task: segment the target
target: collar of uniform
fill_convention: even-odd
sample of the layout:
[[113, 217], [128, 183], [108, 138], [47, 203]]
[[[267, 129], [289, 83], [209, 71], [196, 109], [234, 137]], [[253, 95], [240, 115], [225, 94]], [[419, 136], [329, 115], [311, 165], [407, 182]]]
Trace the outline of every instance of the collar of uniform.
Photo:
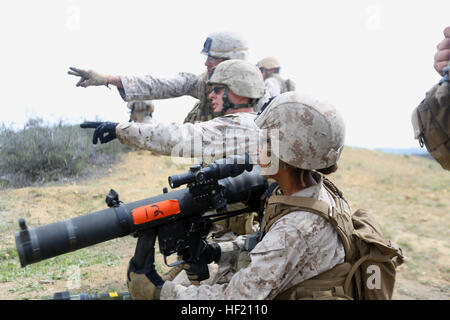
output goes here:
[[321, 175], [315, 172], [312, 172], [312, 175], [317, 184], [316, 184], [292, 194], [292, 196], [305, 197], [317, 199], [319, 199], [321, 192], [325, 190], [323, 186], [323, 179]]
[[237, 112], [224, 115], [221, 117], [229, 117], [244, 116], [248, 115], [250, 117], [254, 118], [254, 117], [256, 114], [257, 113], [253, 111], [251, 112]]

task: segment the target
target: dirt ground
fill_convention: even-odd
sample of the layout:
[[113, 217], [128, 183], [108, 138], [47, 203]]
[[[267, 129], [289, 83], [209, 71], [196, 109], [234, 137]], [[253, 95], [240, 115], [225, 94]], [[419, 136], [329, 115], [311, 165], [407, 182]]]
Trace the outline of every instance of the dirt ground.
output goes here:
[[[0, 299], [40, 299], [51, 296], [55, 292], [69, 290], [74, 293], [89, 292], [126, 291], [125, 275], [128, 262], [134, 251], [136, 239], [130, 236], [113, 240], [65, 255], [59, 260], [51, 259], [21, 268], [16, 254], [13, 233], [18, 230], [17, 219], [24, 217], [31, 228], [107, 208], [104, 199], [111, 187], [117, 191], [121, 200], [126, 203], [160, 194], [163, 187], [168, 187], [167, 179], [168, 175], [186, 172], [189, 164], [176, 164], [168, 157], [152, 155], [148, 152], [139, 151], [126, 154], [120, 163], [110, 168], [102, 168], [106, 174], [99, 177], [69, 183], [8, 190], [0, 193]], [[341, 188], [354, 210], [365, 207], [375, 214], [386, 236], [401, 246], [407, 258], [404, 264], [397, 269], [397, 281], [393, 299], [429, 299], [446, 300], [450, 298], [450, 244], [448, 215], [450, 206], [450, 173], [444, 171], [432, 160], [418, 157], [398, 156], [356, 148], [345, 148], [338, 172], [329, 177]], [[167, 270], [159, 254], [157, 258], [159, 271]], [[78, 274], [79, 282], [74, 285], [71, 281], [73, 270]]]

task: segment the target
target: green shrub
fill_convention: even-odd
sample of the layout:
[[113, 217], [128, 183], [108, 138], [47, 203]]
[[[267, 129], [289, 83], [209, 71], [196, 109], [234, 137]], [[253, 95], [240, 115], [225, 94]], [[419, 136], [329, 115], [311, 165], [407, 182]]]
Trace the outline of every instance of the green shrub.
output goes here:
[[131, 149], [122, 145], [117, 140], [103, 145], [92, 145], [92, 138], [93, 130], [82, 129], [77, 125], [68, 125], [61, 122], [55, 125], [47, 125], [41, 118], [29, 120], [22, 130], [16, 131], [4, 126], [0, 127], [0, 187], [20, 187], [35, 184], [40, 184], [51, 181], [58, 181], [64, 178], [76, 178], [86, 174], [91, 165], [112, 164], [120, 154]]

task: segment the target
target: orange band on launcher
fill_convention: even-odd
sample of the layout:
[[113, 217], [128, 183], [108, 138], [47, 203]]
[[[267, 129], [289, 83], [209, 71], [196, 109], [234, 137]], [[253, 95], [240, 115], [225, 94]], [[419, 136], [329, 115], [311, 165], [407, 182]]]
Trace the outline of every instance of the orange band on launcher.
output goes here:
[[137, 225], [137, 224], [141, 224], [180, 213], [180, 209], [178, 200], [167, 200], [136, 208], [132, 211], [133, 223]]

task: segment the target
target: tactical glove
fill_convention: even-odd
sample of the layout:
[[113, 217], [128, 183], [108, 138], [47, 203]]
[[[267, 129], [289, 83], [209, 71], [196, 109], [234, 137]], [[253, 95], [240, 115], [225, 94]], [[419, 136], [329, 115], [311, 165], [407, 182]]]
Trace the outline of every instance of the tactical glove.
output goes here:
[[166, 273], [161, 276], [162, 280], [165, 281], [173, 281], [176, 277], [183, 269], [179, 266], [174, 266], [176, 267], [173, 267]]
[[82, 87], [97, 86], [104, 85], [108, 87], [107, 78], [107, 76], [105, 75], [100, 74], [92, 70], [85, 70], [72, 67], [70, 67], [70, 71], [68, 71], [68, 74], [76, 76], [78, 76], [81, 78], [76, 85], [77, 87], [81, 86]]
[[[220, 246], [216, 243], [207, 244], [200, 260], [204, 261], [206, 265], [213, 262], [219, 262], [221, 254], [221, 250]], [[199, 273], [200, 275], [204, 266], [196, 263], [188, 262], [184, 262], [186, 263], [180, 265], [186, 272], [187, 275], [192, 284], [196, 285], [200, 285], [199, 277]]]
[[85, 122], [80, 125], [81, 128], [95, 128], [95, 130], [93, 136], [93, 144], [97, 144], [97, 141], [100, 140], [101, 144], [107, 143], [117, 138], [116, 133], [116, 128], [118, 124], [119, 123], [111, 122]]
[[188, 278], [192, 284], [196, 285], [200, 285], [199, 276], [201, 268], [202, 267], [198, 264], [190, 263], [186, 263], [180, 265], [186, 272]]
[[128, 275], [127, 284], [130, 295], [133, 300], [159, 300], [160, 293], [162, 286], [164, 282], [162, 281], [160, 285], [155, 285], [149, 278], [148, 274], [139, 274], [131, 271]]
[[130, 260], [127, 272], [127, 285], [132, 299], [137, 300], [154, 300], [159, 299], [159, 295], [164, 282], [156, 271], [154, 264], [154, 257], [155, 251], [154, 246], [156, 237], [156, 233], [152, 229], [147, 232], [139, 236], [134, 256]]

